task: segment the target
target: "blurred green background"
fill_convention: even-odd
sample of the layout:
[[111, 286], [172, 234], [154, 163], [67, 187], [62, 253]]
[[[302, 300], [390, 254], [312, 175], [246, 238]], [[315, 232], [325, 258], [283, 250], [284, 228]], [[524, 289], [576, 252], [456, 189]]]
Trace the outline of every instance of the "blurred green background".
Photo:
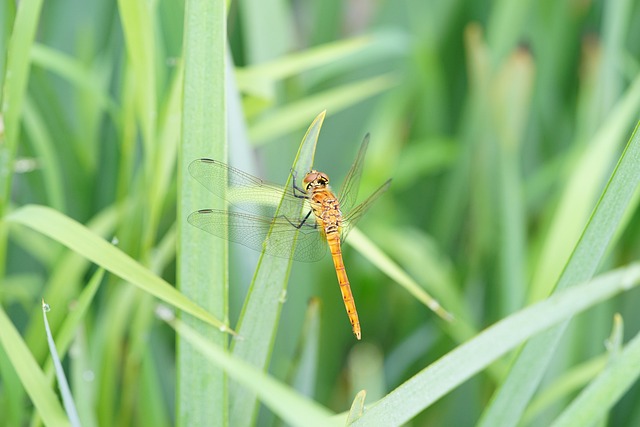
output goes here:
[[[258, 176], [284, 184], [303, 133], [317, 114], [326, 109], [314, 166], [329, 174], [338, 189], [366, 132], [372, 135], [360, 192], [362, 198], [392, 176], [392, 187], [360, 223], [358, 228], [457, 319], [453, 324], [446, 323], [359, 252], [345, 246], [345, 261], [362, 324], [363, 342], [353, 339], [329, 257], [316, 264], [294, 263], [268, 372], [290, 384], [310, 338], [316, 347], [309, 396], [334, 412], [346, 411], [358, 390], [367, 389], [367, 403], [372, 403], [484, 328], [551, 293], [640, 117], [640, 4], [632, 1], [488, 1], [404, 0], [314, 1], [252, 0], [227, 5], [228, 65], [225, 83], [229, 162]], [[181, 63], [186, 2], [174, 0], [140, 2], [148, 27], [123, 29], [124, 2], [60, 0], [44, 2], [36, 22], [35, 44], [25, 51], [7, 51], [17, 15], [14, 1], [1, 3], [0, 38], [6, 144], [1, 167], [14, 166], [2, 214], [31, 203], [50, 206], [107, 238], [117, 237], [117, 246], [170, 283], [176, 284], [176, 222], [181, 182], [179, 176]], [[89, 391], [83, 417], [96, 425], [171, 425], [175, 423], [175, 338], [172, 330], [151, 315], [155, 302], [114, 275], [107, 274], [79, 325], [80, 357], [65, 363], [76, 387]], [[40, 365], [47, 359], [39, 305], [42, 295], [64, 307], [73, 303], [97, 269], [84, 258], [24, 227], [3, 228], [0, 301]], [[640, 292], [633, 290], [590, 309], [573, 320], [555, 352], [539, 390], [520, 425], [547, 425], [566, 407], [579, 390], [601, 370], [615, 312], [623, 316], [626, 342], [640, 329]], [[413, 419], [413, 425], [475, 425], [512, 361], [509, 356], [463, 384]], [[636, 195], [598, 269], [605, 271], [638, 259], [640, 226]], [[229, 324], [234, 329], [259, 255], [231, 245], [229, 293]], [[3, 355], [0, 376], [0, 412], [8, 425], [24, 425], [35, 414]], [[600, 425], [640, 426], [640, 389], [634, 384]], [[23, 106], [16, 122], [7, 103], [18, 82], [9, 74], [11, 55], [30, 62]], [[152, 64], [153, 81], [139, 82], [135, 61]], [[137, 114], [138, 102], [154, 103], [157, 115], [146, 121]], [[257, 425], [282, 425], [270, 411], [262, 407]], [[66, 314], [52, 311], [54, 335]], [[315, 313], [319, 331], [304, 322]], [[199, 208], [209, 208], [212, 196], [197, 203]], [[89, 371], [94, 380], [78, 384]], [[185, 185], [198, 186], [187, 174]], [[23, 9], [38, 1], [21, 1]]]

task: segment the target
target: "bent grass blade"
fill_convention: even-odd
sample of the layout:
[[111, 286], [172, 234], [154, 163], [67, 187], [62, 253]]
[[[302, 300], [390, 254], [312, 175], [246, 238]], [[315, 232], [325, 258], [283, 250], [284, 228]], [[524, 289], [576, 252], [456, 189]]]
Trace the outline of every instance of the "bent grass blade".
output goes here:
[[183, 311], [208, 323], [222, 331], [236, 334], [227, 325], [193, 302], [168, 283], [138, 263], [129, 256], [76, 221], [48, 207], [33, 205], [28, 205], [14, 211], [6, 217], [7, 221], [23, 225], [33, 229], [51, 238], [93, 262], [150, 294]]

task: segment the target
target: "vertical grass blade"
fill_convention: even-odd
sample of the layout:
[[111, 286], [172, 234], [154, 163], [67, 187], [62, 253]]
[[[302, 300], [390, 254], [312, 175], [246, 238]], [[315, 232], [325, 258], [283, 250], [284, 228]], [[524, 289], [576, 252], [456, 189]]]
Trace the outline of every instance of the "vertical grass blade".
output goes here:
[[[30, 62], [29, 53], [33, 43], [42, 5], [42, 0], [25, 0], [20, 3], [16, 13], [12, 33], [7, 48], [6, 70], [2, 90], [2, 102], [0, 120], [2, 120], [5, 134], [3, 143], [0, 143], [0, 219], [6, 214], [10, 197], [14, 158], [16, 153], [20, 135], [20, 125], [22, 110], [26, 95], [26, 89], [30, 74]], [[5, 270], [7, 237], [5, 224], [0, 221], [0, 277], [4, 277]]]
[[[223, 200], [206, 199], [206, 190], [189, 178], [187, 166], [192, 160], [202, 157], [209, 157], [226, 161], [227, 151], [225, 80], [226, 14], [225, 1], [190, 0], [186, 2], [183, 48], [184, 74], [182, 122], [182, 142], [179, 158], [178, 254], [178, 284], [183, 293], [202, 304], [208, 311], [226, 322], [228, 315], [228, 246], [226, 241], [209, 236], [185, 222], [189, 213], [202, 207], [203, 200], [207, 200], [207, 207], [225, 209]], [[188, 343], [178, 336], [177, 351], [177, 407], [176, 424], [180, 426], [205, 425], [224, 426], [228, 424], [227, 380], [222, 370], [206, 362], [205, 358]], [[186, 315], [184, 321], [221, 348], [227, 348], [226, 335]]]
[[[291, 259], [278, 258], [270, 257], [262, 253], [246, 300], [236, 330], [242, 338], [233, 342], [232, 351], [235, 356], [257, 367], [261, 370], [266, 370], [270, 358], [280, 313], [292, 263]], [[233, 383], [230, 385], [231, 403], [230, 424], [238, 427], [251, 425], [256, 413], [257, 403], [255, 392]], [[311, 169], [319, 132], [325, 117], [325, 112], [321, 112], [313, 122], [306, 133], [293, 164], [292, 170], [296, 172], [298, 177], [302, 176]], [[286, 183], [287, 187], [292, 186], [291, 175]], [[280, 207], [275, 216], [280, 214]]]
[[291, 49], [294, 40], [293, 33], [289, 18], [290, 9], [287, 7], [288, 3], [275, 0], [247, 0], [239, 3], [242, 22], [243, 34], [246, 39], [247, 56], [250, 63], [259, 63], [280, 55]]
[[[15, 19], [16, 7], [15, 2], [0, 2], [0, 52], [6, 52], [11, 33], [12, 25]], [[3, 85], [6, 67], [6, 55], [0, 55], [0, 87]], [[3, 96], [0, 93], [0, 102]]]

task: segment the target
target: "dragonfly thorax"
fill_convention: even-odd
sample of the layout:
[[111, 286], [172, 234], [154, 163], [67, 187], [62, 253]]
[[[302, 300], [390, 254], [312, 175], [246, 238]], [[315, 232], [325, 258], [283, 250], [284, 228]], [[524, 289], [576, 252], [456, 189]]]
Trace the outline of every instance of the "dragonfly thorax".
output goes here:
[[305, 177], [303, 181], [305, 190], [307, 191], [311, 191], [316, 188], [324, 188], [328, 186], [329, 181], [329, 177], [325, 173], [316, 171], [317, 170], [311, 170]]

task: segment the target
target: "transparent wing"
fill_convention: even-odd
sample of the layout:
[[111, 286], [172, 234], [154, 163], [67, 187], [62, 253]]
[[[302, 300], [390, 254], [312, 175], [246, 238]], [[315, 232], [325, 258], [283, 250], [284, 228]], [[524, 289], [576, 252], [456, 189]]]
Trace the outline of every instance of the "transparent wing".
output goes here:
[[386, 192], [391, 182], [391, 179], [389, 179], [365, 200], [346, 215], [343, 221], [341, 237], [343, 240], [361, 218], [362, 216], [383, 193]]
[[339, 198], [341, 209], [345, 212], [349, 212], [356, 202], [363, 168], [364, 158], [368, 147], [370, 136], [367, 132], [364, 138], [354, 162], [347, 174], [339, 193]]
[[306, 200], [303, 194], [293, 194], [293, 188], [287, 188], [266, 182], [256, 177], [213, 159], [202, 158], [194, 161], [189, 165], [189, 173], [205, 187], [215, 195], [226, 200], [232, 205], [245, 211], [261, 215], [273, 216], [278, 205], [282, 199], [282, 212], [290, 216], [295, 216], [299, 215]]
[[[285, 217], [268, 218], [244, 213], [206, 209], [194, 212], [187, 217], [189, 223], [215, 236], [238, 243], [258, 251], [264, 251], [273, 256], [307, 262], [317, 261], [326, 254], [326, 243], [317, 227], [312, 213], [304, 223], [293, 223]], [[291, 254], [291, 248], [295, 238], [297, 239], [295, 250]], [[272, 227], [271, 235], [268, 233]]]

